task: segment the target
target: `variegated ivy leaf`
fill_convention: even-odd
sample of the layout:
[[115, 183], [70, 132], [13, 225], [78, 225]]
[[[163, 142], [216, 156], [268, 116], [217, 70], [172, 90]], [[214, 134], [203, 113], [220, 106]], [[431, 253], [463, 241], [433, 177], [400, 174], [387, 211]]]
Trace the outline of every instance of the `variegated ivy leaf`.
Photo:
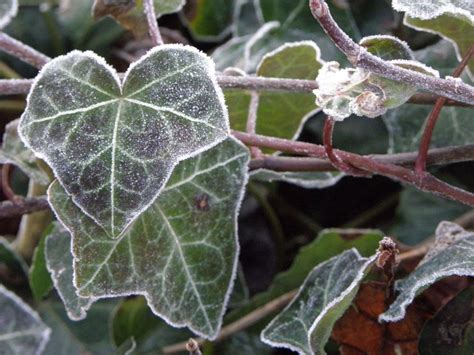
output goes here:
[[[432, 19], [424, 20], [405, 15], [404, 20], [404, 24], [415, 29], [437, 34], [449, 41], [454, 45], [456, 54], [459, 61], [467, 54], [472, 43], [472, 38], [474, 38], [474, 16], [470, 17], [462, 14], [456, 14], [448, 12], [442, 15]], [[474, 78], [474, 62], [472, 59], [467, 66], [469, 70], [472, 78]]]
[[9, 163], [18, 166], [25, 174], [36, 182], [42, 185], [46, 185], [50, 183], [50, 179], [46, 172], [38, 165], [38, 160], [30, 149], [27, 148], [18, 135], [18, 126], [19, 120], [15, 120], [7, 124], [3, 138], [2, 147], [0, 151], [0, 163], [2, 164]]
[[358, 290], [360, 284], [365, 276], [370, 270], [377, 255], [370, 258], [361, 257], [356, 249], [351, 249], [315, 267], [307, 277], [293, 301], [264, 329], [261, 335], [262, 341], [276, 347], [284, 347], [302, 354], [324, 354], [324, 347], [330, 336], [334, 324], [350, 305]]
[[51, 276], [54, 285], [66, 309], [69, 318], [73, 320], [80, 320], [86, 318], [86, 313], [94, 301], [92, 298], [77, 296], [73, 281], [73, 258], [71, 252], [71, 237], [69, 232], [59, 223], [55, 222], [50, 233], [47, 237], [45, 243], [45, 250], [46, 266]]
[[407, 12], [410, 16], [423, 19], [431, 19], [439, 16], [446, 12], [465, 15], [474, 19], [474, 3], [470, 0], [420, 0], [416, 1], [410, 0], [392, 0], [392, 5], [395, 10]]
[[180, 327], [187, 326], [196, 333], [207, 338], [215, 338], [220, 327], [237, 266], [237, 250], [236, 219], [242, 196], [247, 173], [248, 150], [232, 138], [230, 138], [214, 148], [179, 164], [159, 198], [118, 239], [112, 240], [101, 226], [82, 213], [58, 183], [52, 183], [49, 192], [50, 203], [64, 225], [71, 231], [73, 240], [74, 280], [78, 296], [94, 298], [103, 298], [137, 294], [145, 295], [152, 311], [174, 326]]
[[0, 29], [4, 28], [7, 24], [8, 25], [12, 18], [16, 16], [18, 9], [18, 1], [16, 0], [2, 0], [0, 3]]
[[56, 176], [77, 205], [103, 227], [109, 237], [115, 238], [155, 200], [178, 162], [212, 147], [227, 137], [229, 133], [227, 113], [221, 90], [216, 82], [213, 63], [208, 57], [190, 46], [165, 45], [153, 49], [138, 61], [132, 64], [121, 82], [115, 70], [106, 64], [104, 60], [91, 52], [73, 52], [55, 59], [46, 65], [39, 74], [28, 97], [27, 107], [21, 119], [19, 128], [21, 138], [36, 154], [51, 166]]
[[50, 337], [50, 329], [42, 322], [37, 313], [33, 310], [17, 296], [13, 293], [7, 290], [4, 286], [0, 284], [0, 308], [1, 312], [0, 325], [0, 352], [5, 355], [26, 354], [41, 354]]
[[[316, 104], [322, 107], [325, 113], [337, 120], [343, 120], [353, 114], [373, 118], [385, 113], [389, 109], [402, 105], [416, 92], [417, 88], [408, 84], [398, 82], [381, 77], [359, 68], [354, 69], [350, 68], [340, 69], [338, 62], [328, 62], [321, 69], [317, 78], [318, 89], [314, 90], [316, 97]], [[437, 71], [419, 62], [413, 60], [413, 53], [409, 48], [406, 43], [392, 36], [370, 36], [364, 38], [359, 42], [370, 52], [394, 64], [403, 68], [421, 72], [429, 75], [440, 76]]]
[[[398, 295], [394, 302], [390, 305], [389, 309], [379, 317], [379, 321], [394, 322], [402, 319], [405, 315], [407, 306], [411, 303], [416, 296], [432, 284], [442, 278], [453, 275], [470, 276], [474, 276], [474, 233], [466, 231], [457, 224], [449, 222], [443, 222], [438, 225], [436, 232], [436, 238], [438, 242], [435, 245], [435, 249], [430, 252], [429, 258], [424, 260], [409, 276], [395, 283], [395, 290], [398, 291]], [[446, 243], [447, 239], [455, 242], [453, 243]], [[439, 248], [444, 245], [444, 249]]]

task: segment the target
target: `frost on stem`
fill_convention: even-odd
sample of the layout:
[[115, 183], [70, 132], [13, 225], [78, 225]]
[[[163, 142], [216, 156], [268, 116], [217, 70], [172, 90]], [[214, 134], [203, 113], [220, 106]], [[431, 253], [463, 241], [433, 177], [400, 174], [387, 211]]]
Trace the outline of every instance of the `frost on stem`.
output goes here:
[[[335, 62], [329, 62], [324, 64], [320, 70], [316, 81], [319, 88], [313, 91], [316, 96], [316, 104], [321, 107], [326, 114], [333, 117], [336, 120], [341, 121], [353, 114], [373, 118], [383, 114], [389, 109], [399, 106], [406, 102], [416, 91], [416, 87], [410, 85], [405, 83], [398, 82], [378, 76], [361, 68], [348, 68], [340, 69], [339, 63]], [[438, 72], [418, 62], [409, 60], [392, 60], [391, 63], [404, 68], [435, 76], [439, 76]]]

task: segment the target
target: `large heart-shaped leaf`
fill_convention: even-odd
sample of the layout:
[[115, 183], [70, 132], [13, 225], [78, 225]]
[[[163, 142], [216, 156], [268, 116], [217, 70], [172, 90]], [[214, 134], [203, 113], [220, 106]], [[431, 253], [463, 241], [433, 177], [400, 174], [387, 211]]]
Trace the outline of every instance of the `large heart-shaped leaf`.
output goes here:
[[106, 230], [110, 237], [116, 237], [155, 200], [177, 163], [182, 160], [212, 147], [227, 137], [229, 132], [227, 114], [222, 93], [216, 82], [213, 63], [207, 56], [189, 46], [167, 45], [155, 48], [140, 60], [131, 65], [124, 78], [122, 84], [116, 72], [94, 53], [74, 51], [65, 56], [59, 57], [47, 64], [38, 76], [28, 97], [27, 108], [21, 119], [19, 128], [21, 137], [36, 154], [48, 162], [60, 182], [78, 206]]
[[393, 8], [398, 11], [406, 11], [410, 16], [423, 19], [429, 19], [437, 17], [446, 12], [452, 12], [450, 13], [460, 14], [474, 18], [474, 3], [469, 0], [424, 0], [420, 1], [406, 0], [393, 0], [392, 3]]
[[237, 266], [237, 250], [236, 219], [247, 174], [248, 150], [234, 139], [230, 138], [218, 146], [180, 164], [175, 170], [165, 189], [152, 206], [124, 233], [117, 240], [110, 239], [104, 229], [80, 211], [59, 183], [52, 183], [49, 192], [50, 203], [64, 225], [71, 231], [73, 239], [74, 280], [78, 295], [84, 297], [103, 298], [134, 294], [144, 294], [152, 311], [177, 327], [187, 326], [200, 335], [210, 338], [215, 337], [220, 326]]
[[17, 14], [18, 8], [18, 4], [17, 0], [4, 0], [0, 2], [0, 29], [1, 29], [7, 25], [13, 17]]
[[34, 311], [17, 296], [13, 293], [7, 290], [4, 286], [0, 284], [0, 308], [1, 312], [0, 323], [0, 353], [5, 354], [40, 354], [48, 341], [51, 331], [41, 320], [36, 312]]

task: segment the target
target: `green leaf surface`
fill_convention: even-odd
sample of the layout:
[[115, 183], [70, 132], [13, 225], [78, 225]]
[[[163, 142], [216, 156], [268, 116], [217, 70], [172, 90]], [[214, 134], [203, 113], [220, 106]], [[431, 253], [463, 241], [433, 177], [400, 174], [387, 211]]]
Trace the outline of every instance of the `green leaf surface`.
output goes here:
[[50, 327], [52, 331], [50, 339], [43, 353], [45, 355], [82, 355], [86, 354], [97, 355], [116, 355], [120, 354], [119, 349], [115, 346], [111, 337], [110, 328], [110, 321], [114, 310], [116, 306], [116, 302], [107, 301], [94, 304], [89, 311], [86, 319], [79, 321], [71, 321], [67, 315], [61, 302], [51, 301], [45, 301], [40, 304], [38, 308], [38, 312], [46, 324]]
[[233, 289], [229, 301], [229, 308], [234, 308], [239, 307], [245, 304], [249, 301], [249, 291], [241, 264], [239, 263]]
[[20, 122], [20, 136], [33, 151], [50, 165], [58, 179], [79, 207], [105, 229], [110, 238], [115, 238], [155, 200], [178, 162], [212, 147], [226, 138], [229, 133], [227, 113], [221, 90], [216, 82], [212, 60], [192, 47], [176, 45], [164, 45], [153, 49], [145, 56], [131, 65], [124, 78], [122, 84], [115, 70], [106, 64], [104, 60], [91, 52], [74, 52], [51, 61], [41, 70], [28, 97], [28, 104]]
[[37, 313], [33, 310], [17, 296], [0, 284], [0, 307], [1, 311], [0, 334], [0, 345], [1, 353], [5, 355], [28, 354], [41, 354], [49, 338], [51, 330], [47, 327], [39, 317]]
[[159, 198], [128, 230], [117, 239], [110, 239], [104, 229], [80, 211], [72, 202], [59, 183], [52, 183], [49, 192], [49, 200], [58, 217], [73, 234], [74, 281], [80, 296], [97, 298], [114, 297], [132, 294], [141, 294], [145, 296], [152, 311], [176, 327], [187, 326], [199, 335], [209, 338], [215, 337], [219, 329], [237, 267], [237, 253], [236, 216], [240, 205], [247, 174], [248, 150], [234, 139], [230, 138], [216, 147], [179, 164]]
[[0, 151], [0, 163], [4, 164], [7, 163], [13, 164], [18, 167], [29, 177], [39, 184], [46, 185], [50, 183], [50, 179], [44, 170], [42, 170], [38, 164], [38, 161], [31, 150], [27, 148], [18, 135], [18, 126], [19, 120], [14, 120], [7, 124], [5, 128], [5, 132], [3, 136], [2, 148]]
[[14, 287], [18, 287], [18, 284], [24, 281], [25, 277], [28, 273], [28, 266], [22, 257], [15, 251], [13, 247], [9, 242], [9, 241], [2, 237], [0, 237], [0, 269], [2, 273], [2, 279], [4, 283], [8, 286]]
[[362, 46], [367, 49], [368, 52], [377, 56], [385, 60], [389, 60], [402, 59], [410, 60], [414, 59], [414, 55], [412, 51], [409, 47], [407, 43], [395, 37], [387, 35], [375, 35], [373, 36], [368, 36], [361, 39], [359, 43]]
[[[440, 245], [445, 245], [444, 249], [432, 251], [429, 259], [424, 259], [416, 269], [407, 277], [395, 283], [395, 289], [398, 293], [397, 297], [386, 312], [379, 317], [379, 321], [394, 322], [402, 319], [405, 315], [407, 307], [418, 294], [437, 281], [443, 278], [453, 275], [470, 276], [474, 276], [474, 233], [466, 231], [457, 224], [449, 222], [441, 222], [436, 231], [436, 238], [438, 242], [437, 250]], [[455, 242], [450, 244], [444, 241], [450, 240]]]
[[18, 4], [17, 0], [2, 0], [0, 4], [0, 29], [4, 28], [11, 20], [14, 16], [16, 16], [18, 9]]
[[474, 3], [469, 0], [425, 0], [421, 1], [403, 0], [392, 0], [392, 5], [395, 10], [400, 11], [407, 12], [410, 16], [423, 19], [429, 19], [437, 17], [446, 12], [450, 12], [463, 15], [468, 16], [474, 19]]
[[155, 353], [160, 351], [162, 347], [180, 342], [185, 341], [191, 337], [192, 333], [184, 329], [179, 329], [173, 328], [151, 312], [144, 297], [136, 297], [123, 300], [114, 312], [112, 323], [112, 329], [114, 341], [117, 345], [121, 345], [131, 338], [135, 339], [137, 346], [135, 353], [140, 354]]
[[[419, 141], [422, 135], [425, 121], [432, 109], [429, 105], [422, 105], [406, 104], [389, 111], [383, 115], [383, 119], [387, 127], [389, 134], [389, 152], [394, 153], [413, 151], [418, 149]], [[472, 117], [472, 108], [451, 107], [443, 107], [433, 134], [431, 142], [431, 147], [439, 147], [455, 145], [471, 144], [474, 143], [474, 129]], [[440, 72], [441, 76], [450, 75], [458, 63], [454, 52], [450, 43], [443, 40], [434, 45], [415, 52], [415, 56], [417, 60], [431, 66]]]
[[29, 284], [35, 300], [39, 301], [45, 297], [49, 294], [53, 287], [53, 282], [51, 278], [50, 274], [46, 266], [45, 251], [45, 241], [47, 237], [52, 230], [53, 226], [51, 225], [44, 233], [39, 242], [37, 246], [33, 255], [31, 266], [29, 272]]
[[474, 286], [470, 286], [461, 292], [448, 303], [431, 319], [424, 326], [420, 335], [419, 346], [420, 353], [431, 355], [461, 355], [474, 353]]
[[269, 289], [252, 297], [248, 304], [230, 313], [226, 318], [226, 323], [234, 321], [255, 309], [284, 294], [299, 287], [312, 269], [321, 263], [351, 248], [356, 248], [362, 256], [370, 256], [377, 248], [380, 241], [383, 237], [383, 233], [376, 230], [354, 229], [327, 229], [320, 232], [318, 236], [309, 244], [301, 248], [289, 269], [276, 275]]
[[315, 267], [307, 277], [293, 301], [264, 329], [261, 336], [263, 341], [273, 346], [288, 348], [301, 354], [325, 354], [324, 347], [330, 336], [333, 327], [338, 318], [342, 316], [345, 311], [350, 305], [358, 290], [360, 284], [365, 275], [369, 272], [376, 256], [369, 258], [361, 257], [356, 249], [351, 249]]
[[[415, 29], [437, 34], [449, 41], [454, 45], [456, 52], [457, 58], [460, 62], [463, 57], [467, 54], [472, 44], [472, 38], [474, 38], [474, 16], [470, 18], [470, 17], [464, 15], [449, 13], [449, 12], [432, 19], [424, 20], [407, 16], [404, 17], [404, 24]], [[474, 60], [470, 60], [467, 66], [473, 79], [474, 72]]]
[[45, 256], [47, 269], [50, 273], [54, 286], [63, 302], [68, 315], [70, 319], [75, 321], [85, 319], [87, 311], [95, 300], [88, 297], [82, 297], [77, 295], [73, 282], [73, 257], [71, 253], [71, 238], [70, 234], [59, 222], [55, 222], [51, 231], [48, 235], [45, 242]]
[[250, 178], [258, 181], [271, 182], [276, 181], [289, 183], [301, 187], [310, 189], [317, 188], [324, 188], [335, 185], [345, 175], [341, 173], [323, 172], [294, 172], [276, 171], [265, 169], [255, 169], [250, 174]]

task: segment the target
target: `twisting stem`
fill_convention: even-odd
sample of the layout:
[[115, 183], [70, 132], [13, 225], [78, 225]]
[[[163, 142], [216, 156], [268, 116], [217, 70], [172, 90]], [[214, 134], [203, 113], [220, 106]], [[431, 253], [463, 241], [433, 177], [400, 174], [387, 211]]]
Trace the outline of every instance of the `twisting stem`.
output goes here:
[[[256, 134], [256, 124], [258, 112], [259, 98], [259, 93], [256, 91], [251, 91], [251, 98], [250, 102], [246, 128], [246, 132], [252, 134]], [[262, 154], [261, 150], [257, 147], [251, 147], [251, 153], [254, 158], [259, 158]]]
[[159, 30], [156, 17], [153, 0], [144, 0], [144, 11], [147, 19], [149, 31], [153, 46], [163, 45], [163, 40], [161, 36], [160, 30]]
[[43, 54], [21, 42], [15, 39], [4, 33], [0, 33], [0, 50], [10, 54], [21, 60], [34, 66], [40, 69], [47, 63], [52, 59]]
[[4, 196], [10, 201], [14, 203], [14, 204], [18, 204], [20, 202], [21, 198], [22, 197], [17, 196], [11, 187], [10, 182], [11, 169], [12, 165], [10, 164], [4, 164], [2, 167], [2, 176], [1, 183]]
[[[447, 100], [444, 96], [437, 99], [437, 100], [433, 109], [427, 119], [426, 125], [420, 143], [418, 156], [415, 165], [415, 169], [414, 169], [417, 174], [423, 174], [426, 169], [426, 164], [427, 156], [430, 144], [434, 129], [442, 109]], [[469, 61], [474, 54], [474, 44], [473, 44], [460, 63], [454, 71], [452, 75], [454, 77], [459, 77], [469, 62]]]
[[321, 0], [310, 0], [310, 8], [313, 15], [319, 22], [325, 31], [338, 48], [343, 52], [351, 63], [355, 66], [360, 67], [379, 75], [396, 81], [403, 82], [439, 95], [470, 104], [474, 103], [474, 87], [457, 80], [450, 80], [442, 79], [399, 67], [371, 54], [364, 48], [357, 44], [342, 31], [330, 14], [329, 9], [325, 1]]
[[371, 176], [366, 172], [355, 168], [346, 162], [341, 159], [334, 151], [332, 143], [333, 132], [335, 123], [335, 120], [331, 117], [327, 115], [325, 122], [323, 130], [323, 142], [327, 157], [333, 165], [336, 168], [342, 172], [354, 176]]

